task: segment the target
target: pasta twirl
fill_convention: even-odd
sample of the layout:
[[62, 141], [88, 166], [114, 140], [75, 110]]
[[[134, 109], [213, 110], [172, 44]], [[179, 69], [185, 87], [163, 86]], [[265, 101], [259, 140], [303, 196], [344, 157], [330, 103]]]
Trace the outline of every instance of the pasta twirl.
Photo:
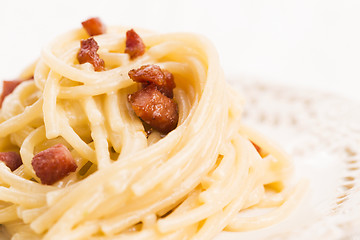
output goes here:
[[[126, 29], [121, 27], [109, 27], [105, 33], [93, 37], [99, 46], [98, 55], [105, 63], [105, 71], [95, 71], [90, 63], [79, 64], [76, 57], [80, 46], [80, 40], [89, 38], [84, 29], [73, 30], [57, 38], [44, 48], [38, 61], [22, 74], [23, 79], [34, 76], [34, 80], [21, 83], [4, 101], [0, 117], [0, 146], [2, 152], [15, 151], [20, 153], [23, 165], [13, 172], [0, 162], [0, 222], [13, 239], [211, 239], [224, 229], [238, 231], [254, 229], [272, 224], [287, 214], [292, 207], [296, 193], [288, 192], [288, 177], [292, 169], [288, 156], [272, 143], [256, 132], [242, 124], [241, 115], [244, 101], [225, 81], [215, 49], [207, 39], [198, 35], [184, 33], [156, 34], [143, 30], [137, 30], [147, 48], [142, 56], [130, 57], [125, 51]], [[154, 130], [149, 134], [145, 129], [143, 123], [135, 114], [128, 101], [128, 95], [139, 89], [139, 85], [129, 78], [128, 72], [146, 64], [154, 64], [172, 73], [175, 79], [174, 100], [177, 104], [179, 115], [177, 127], [166, 135]], [[32, 161], [34, 155], [56, 144], [63, 144], [69, 149], [78, 166], [76, 171], [52, 185], [43, 185], [33, 168]], [[266, 221], [261, 216], [247, 217], [242, 215], [243, 210], [258, 207], [276, 207], [270, 212], [266, 212]], [[261, 156], [253, 144], [260, 147], [267, 156]]]

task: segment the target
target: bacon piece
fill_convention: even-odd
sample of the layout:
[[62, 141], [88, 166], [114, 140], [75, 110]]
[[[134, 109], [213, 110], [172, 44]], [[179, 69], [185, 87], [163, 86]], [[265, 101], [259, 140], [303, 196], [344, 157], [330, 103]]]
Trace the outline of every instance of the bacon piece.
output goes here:
[[105, 33], [106, 29], [105, 25], [101, 22], [100, 18], [96, 17], [92, 18], [90, 18], [85, 21], [84, 21], [81, 23], [84, 28], [90, 36], [99, 35]]
[[77, 57], [80, 64], [86, 63], [87, 62], [91, 63], [94, 67], [95, 71], [100, 71], [104, 70], [104, 64], [105, 66], [103, 59], [100, 58], [97, 52], [99, 48], [99, 47], [96, 41], [92, 37], [81, 41], [81, 47], [78, 53]]
[[40, 179], [43, 184], [51, 185], [52, 184], [68, 175], [70, 172], [74, 172], [77, 168], [77, 166], [70, 152], [67, 147], [61, 144], [58, 144], [36, 154], [33, 158], [31, 163], [36, 174]]
[[130, 70], [128, 74], [131, 79], [136, 82], [142, 83], [144, 88], [145, 87], [150, 84], [155, 84], [160, 92], [161, 92], [166, 96], [170, 98], [173, 98], [173, 89], [176, 87], [173, 76], [170, 72], [166, 70], [161, 70], [160, 66], [154, 65], [144, 65], [139, 68]]
[[161, 86], [157, 86], [158, 90], [164, 94], [166, 96], [170, 98], [173, 98], [173, 90], [176, 86], [173, 75], [172, 73], [166, 70], [163, 70], [165, 77], [165, 84]]
[[32, 80], [33, 80], [33, 77], [28, 79], [22, 80], [16, 80], [6, 81], [8, 80], [3, 81], [2, 93], [0, 97], [0, 109], [2, 106], [2, 104], [6, 96], [7, 96], [13, 92], [18, 85], [25, 81]]
[[15, 170], [23, 164], [22, 161], [21, 156], [16, 152], [0, 152], [0, 161], [4, 162], [6, 166], [10, 168], [11, 171], [13, 171]]
[[266, 157], [268, 154], [259, 146], [255, 143], [251, 141], [251, 142], [259, 154], [262, 158]]
[[17, 86], [24, 81], [20, 80], [13, 80], [11, 81], [3, 81], [3, 85], [2, 92], [0, 99], [0, 107], [1, 107], [4, 100], [6, 96], [7, 96], [12, 93]]
[[141, 83], [153, 83], [160, 86], [165, 84], [165, 75], [159, 66], [155, 65], [144, 65], [139, 68], [130, 70], [128, 73], [129, 76], [133, 81]]
[[178, 109], [177, 105], [174, 100], [169, 98], [164, 95], [157, 89], [155, 85], [152, 84], [128, 96], [128, 99], [131, 104], [135, 114], [152, 127], [160, 132], [165, 134], [171, 131], [176, 128], [178, 120]]
[[138, 34], [132, 29], [126, 32], [126, 44], [125, 53], [129, 54], [131, 59], [133, 59], [144, 54], [145, 52], [145, 48], [146, 48], [144, 43]]

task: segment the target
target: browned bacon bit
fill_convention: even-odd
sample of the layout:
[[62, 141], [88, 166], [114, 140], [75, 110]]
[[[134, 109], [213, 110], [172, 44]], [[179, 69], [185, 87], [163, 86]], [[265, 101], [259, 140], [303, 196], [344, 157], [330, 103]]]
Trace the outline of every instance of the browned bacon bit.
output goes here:
[[263, 158], [267, 156], [267, 152], [266, 154], [265, 151], [259, 146], [255, 143], [251, 141], [251, 142], [261, 157]]
[[155, 85], [152, 84], [128, 96], [128, 99], [131, 104], [135, 114], [152, 127], [160, 132], [165, 134], [171, 131], [176, 128], [178, 120], [178, 109], [177, 105], [174, 100], [169, 98], [164, 95], [157, 89]]
[[3, 85], [2, 92], [0, 99], [0, 107], [2, 107], [2, 104], [6, 96], [7, 96], [12, 93], [19, 84], [25, 81], [29, 80], [33, 80], [33, 78], [29, 78], [31, 79], [21, 80], [3, 81]]
[[130, 70], [128, 73], [129, 76], [133, 81], [141, 83], [153, 83], [160, 86], [165, 84], [165, 76], [163, 72], [159, 66], [155, 65], [144, 65], [139, 68]]
[[101, 22], [100, 18], [96, 17], [88, 19], [87, 20], [82, 22], [82, 25], [87, 32], [90, 36], [99, 35], [105, 33], [106, 29], [104, 24]]
[[86, 63], [87, 62], [91, 63], [94, 67], [95, 71], [100, 71], [104, 70], [104, 64], [105, 66], [103, 59], [100, 58], [97, 52], [99, 48], [98, 44], [97, 43], [94, 39], [95, 38], [89, 38], [81, 41], [81, 47], [78, 53], [77, 57], [80, 64]]
[[16, 152], [0, 152], [0, 161], [4, 162], [6, 166], [10, 168], [11, 171], [13, 171], [15, 170], [23, 164], [22, 161], [21, 156]]
[[145, 45], [139, 35], [132, 29], [126, 32], [126, 44], [125, 53], [129, 54], [130, 58], [132, 59], [142, 55], [145, 53]]
[[136, 82], [142, 83], [144, 88], [145, 87], [150, 84], [155, 84], [160, 92], [161, 92], [165, 95], [170, 98], [173, 98], [173, 89], [174, 89], [176, 85], [175, 84], [174, 79], [172, 74], [166, 70], [161, 70], [160, 66], [154, 65], [144, 65], [139, 68], [130, 70], [128, 74], [131, 79]]
[[17, 86], [21, 83], [22, 83], [22, 80], [14, 80], [12, 81], [3, 81], [3, 85], [2, 92], [0, 100], [0, 107], [1, 107], [4, 100], [6, 96], [7, 96], [12, 93]]
[[74, 172], [77, 168], [77, 166], [70, 152], [67, 147], [61, 144], [56, 145], [38, 153], [34, 156], [31, 163], [36, 174], [40, 179], [43, 184], [51, 185], [52, 184], [68, 175], [70, 172]]

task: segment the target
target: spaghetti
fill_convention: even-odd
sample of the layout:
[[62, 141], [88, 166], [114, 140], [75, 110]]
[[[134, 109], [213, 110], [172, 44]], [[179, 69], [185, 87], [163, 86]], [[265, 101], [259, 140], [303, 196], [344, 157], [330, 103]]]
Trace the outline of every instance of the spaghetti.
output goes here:
[[[136, 30], [147, 48], [142, 55], [131, 57], [125, 51], [127, 29], [120, 27], [108, 27], [105, 33], [93, 36], [99, 47], [97, 53], [106, 65], [104, 70], [94, 71], [94, 66], [89, 61], [79, 65], [77, 58], [81, 40], [90, 37], [83, 28], [71, 31], [57, 38], [44, 48], [39, 59], [21, 75], [22, 80], [34, 76], [34, 81], [24, 81], [4, 100], [1, 111], [0, 136], [0, 152], [20, 152], [23, 164], [12, 172], [5, 164], [0, 162], [0, 222], [13, 239], [211, 239], [223, 230], [238, 231], [255, 229], [273, 224], [289, 213], [300, 191], [295, 192], [288, 190], [291, 165], [286, 154], [271, 142], [241, 123], [243, 99], [226, 84], [215, 49], [208, 40], [198, 35], [184, 33], [156, 34], [143, 30]], [[147, 64], [154, 64], [172, 73], [176, 84], [173, 98], [178, 108], [178, 118], [177, 127], [165, 135], [155, 130], [148, 135], [142, 121], [134, 112], [128, 100], [128, 95], [138, 91], [141, 86], [129, 79], [128, 72]], [[31, 163], [35, 155], [57, 144], [62, 144], [68, 148], [77, 165], [77, 169], [50, 186], [42, 184]], [[243, 216], [244, 210], [276, 207], [264, 216]]]

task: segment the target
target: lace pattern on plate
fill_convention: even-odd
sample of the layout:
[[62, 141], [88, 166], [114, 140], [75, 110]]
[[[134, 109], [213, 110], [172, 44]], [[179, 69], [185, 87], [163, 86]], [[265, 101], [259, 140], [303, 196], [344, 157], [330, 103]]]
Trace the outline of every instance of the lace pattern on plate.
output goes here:
[[341, 239], [360, 240], [360, 104], [343, 98], [322, 92], [270, 84], [245, 80], [244, 82], [232, 81], [232, 85], [243, 93], [245, 100], [244, 121], [270, 138], [278, 142], [293, 158], [297, 178], [307, 178], [310, 183], [309, 191], [300, 205], [287, 219], [271, 227], [255, 231], [243, 233], [223, 233], [219, 239], [260, 239]]

